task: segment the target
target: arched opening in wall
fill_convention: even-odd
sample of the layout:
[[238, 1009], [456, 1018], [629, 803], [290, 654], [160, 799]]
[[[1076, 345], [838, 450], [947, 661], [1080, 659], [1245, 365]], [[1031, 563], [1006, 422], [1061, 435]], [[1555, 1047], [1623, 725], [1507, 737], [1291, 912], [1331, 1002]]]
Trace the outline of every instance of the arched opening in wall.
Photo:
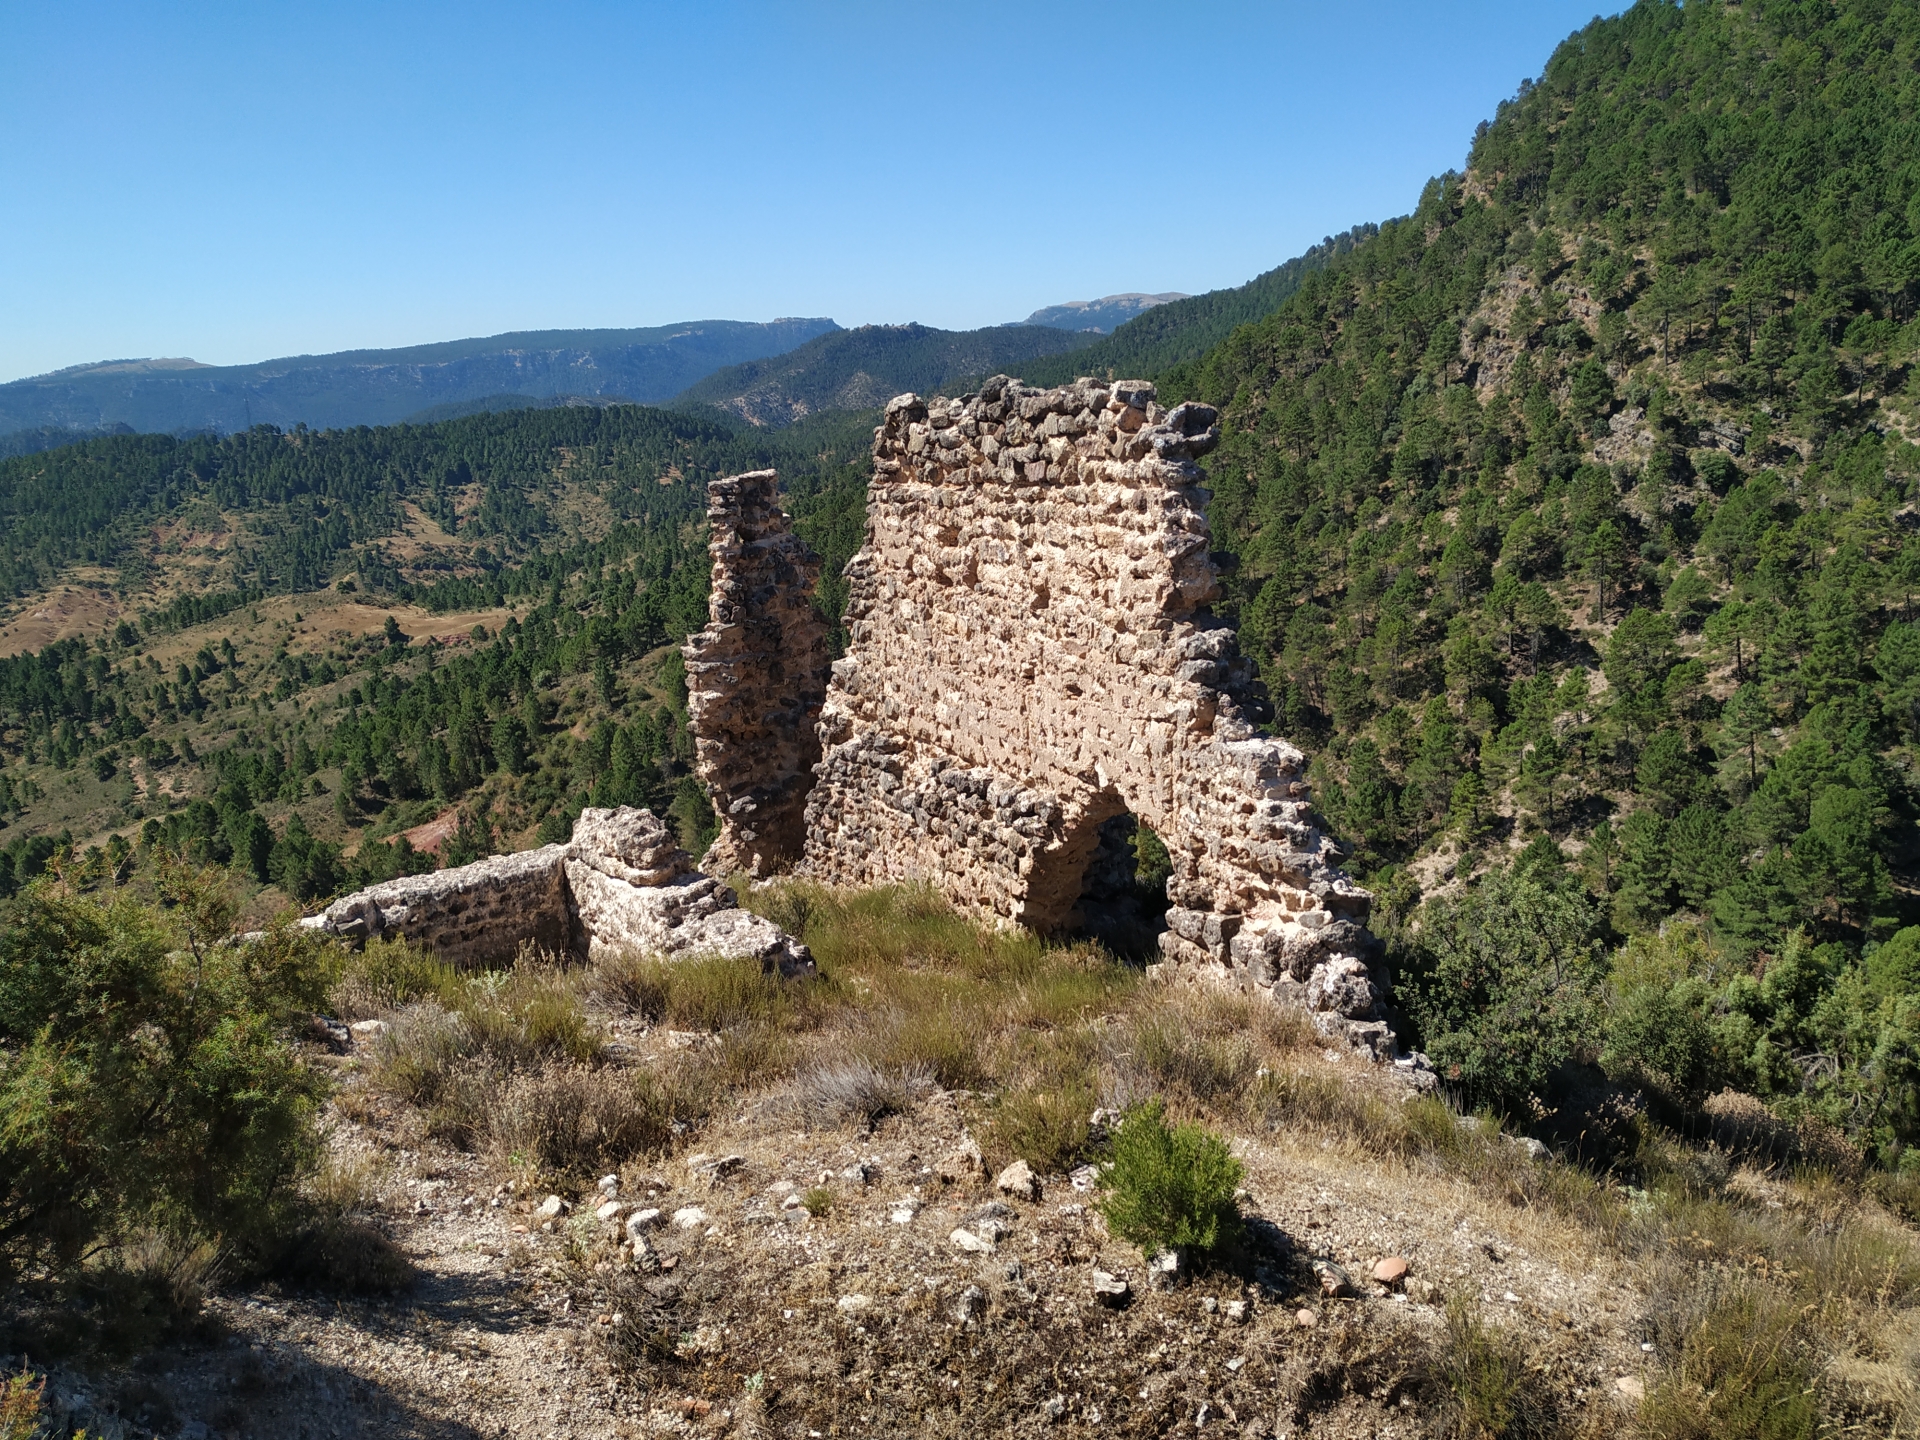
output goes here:
[[1158, 958], [1158, 937], [1165, 928], [1166, 884], [1171, 868], [1164, 845], [1134, 816], [1116, 787], [1073, 797], [1065, 804], [1070, 818], [1059, 842], [1041, 853], [1027, 879], [1017, 920], [1042, 934], [1094, 937], [1123, 958], [1146, 964]]
[[1099, 824], [1098, 837], [1083, 876], [1072, 924], [1073, 931], [1096, 939], [1121, 958], [1138, 963], [1149, 963], [1158, 958], [1158, 936], [1165, 930], [1168, 905], [1166, 887], [1171, 868], [1168, 852], [1158, 836], [1132, 813], [1123, 811]]

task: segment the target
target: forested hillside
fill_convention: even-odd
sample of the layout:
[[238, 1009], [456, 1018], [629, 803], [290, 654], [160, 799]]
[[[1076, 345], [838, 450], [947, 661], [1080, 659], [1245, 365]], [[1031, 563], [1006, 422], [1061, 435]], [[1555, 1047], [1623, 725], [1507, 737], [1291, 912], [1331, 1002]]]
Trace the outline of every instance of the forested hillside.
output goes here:
[[[659, 530], [704, 514], [703, 481], [789, 452], [724, 417], [624, 406], [604, 408], [571, 407], [484, 414], [435, 424], [325, 431], [262, 427], [227, 438], [116, 435], [0, 462], [0, 595], [22, 595], [47, 584], [76, 562], [111, 567], [122, 592], [136, 592], [168, 557], [165, 521], [178, 518], [216, 537], [202, 587], [286, 593], [322, 588], [348, 571], [405, 601], [457, 573], [471, 586], [476, 572], [492, 576], [565, 532], [561, 497], [591, 494], [600, 522]], [[401, 543], [428, 521], [437, 544]], [[856, 446], [863, 442], [857, 425], [835, 441]], [[818, 465], [809, 457], [796, 460], [801, 480]]]
[[1681, 6], [1652, 0], [1580, 31], [1475, 139], [1467, 170], [1432, 182], [1415, 212], [1307, 274], [1288, 303], [1164, 380], [1165, 399], [1191, 395], [1224, 407], [1227, 437], [1210, 462], [1216, 543], [1239, 553], [1232, 585], [1245, 643], [1263, 662], [1286, 730], [1317, 752], [1321, 802], [1399, 944], [1403, 1002], [1437, 1061], [1482, 1098], [1548, 1093], [1560, 1061], [1595, 1058], [1687, 1111], [1727, 1085], [1821, 1117], [1896, 1160], [1920, 1119], [1920, 942], [1914, 784], [1920, 693], [1914, 426], [1920, 393], [1920, 9], [1876, 1]]
[[768, 436], [719, 417], [613, 406], [488, 414], [436, 425], [285, 433], [267, 427], [219, 440], [125, 435], [19, 458], [0, 467], [0, 578], [17, 595], [61, 574], [121, 617], [94, 636], [62, 640], [0, 661], [0, 892], [33, 878], [71, 845], [83, 884], [136, 873], [154, 845], [231, 865], [264, 893], [308, 901], [354, 883], [435, 863], [395, 834], [440, 818], [439, 857], [453, 863], [565, 833], [584, 803], [641, 803], [673, 815], [696, 847], [713, 826], [710, 808], [690, 779], [677, 642], [706, 619], [705, 481], [768, 464], [781, 468], [802, 527], [837, 571], [856, 546], [868, 435], [862, 425], [830, 420]]
[[1241, 286], [1174, 300], [1151, 308], [1085, 348], [1066, 355], [1030, 362], [1019, 372], [1030, 384], [1062, 384], [1081, 374], [1133, 378], [1165, 375], [1175, 367], [1199, 359], [1239, 327], [1272, 313], [1297, 290], [1303, 277], [1349, 251], [1355, 243], [1374, 232], [1375, 227], [1366, 224], [1332, 238]]

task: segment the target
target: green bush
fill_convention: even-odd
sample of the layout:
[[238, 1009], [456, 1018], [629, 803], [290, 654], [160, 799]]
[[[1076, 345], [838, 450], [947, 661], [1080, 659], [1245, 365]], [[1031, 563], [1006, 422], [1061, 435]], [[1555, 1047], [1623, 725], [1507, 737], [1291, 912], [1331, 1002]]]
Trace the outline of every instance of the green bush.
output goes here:
[[61, 1263], [145, 1229], [218, 1237], [241, 1249], [269, 1243], [297, 1203], [296, 1184], [316, 1151], [312, 1121], [326, 1086], [297, 1057], [287, 1037], [322, 1000], [327, 957], [314, 940], [285, 919], [252, 944], [228, 942], [233, 915], [223, 876], [169, 868], [159, 878], [171, 908], [160, 911], [120, 898], [104, 904], [43, 880], [8, 902], [0, 916], [0, 1265], [39, 1259]]
[[1517, 1106], [1545, 1088], [1549, 1076], [1559, 1065], [1593, 1047], [1599, 1024], [1599, 988], [1603, 973], [1596, 936], [1598, 917], [1593, 905], [1565, 875], [1516, 866], [1491, 872], [1473, 891], [1428, 906], [1402, 988], [1404, 1003], [1419, 1025], [1423, 1045], [1438, 1069], [1473, 1101]]
[[1128, 1111], [1112, 1140], [1112, 1159], [1102, 1173], [1103, 1196], [1098, 1206], [1114, 1236], [1136, 1245], [1147, 1255], [1166, 1250], [1205, 1256], [1237, 1240], [1243, 1226], [1234, 1194], [1245, 1171], [1223, 1139], [1197, 1123], [1167, 1124], [1162, 1103], [1156, 1099]]
[[42, 1399], [46, 1380], [25, 1370], [0, 1382], [0, 1440], [34, 1440], [42, 1434]]

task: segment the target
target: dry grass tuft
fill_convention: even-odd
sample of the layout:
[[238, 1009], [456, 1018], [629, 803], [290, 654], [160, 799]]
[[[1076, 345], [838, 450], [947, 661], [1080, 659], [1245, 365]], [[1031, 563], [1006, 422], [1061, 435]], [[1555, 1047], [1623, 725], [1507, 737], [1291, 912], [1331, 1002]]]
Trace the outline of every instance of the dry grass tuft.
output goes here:
[[828, 1129], [849, 1126], [867, 1129], [886, 1116], [909, 1113], [922, 1098], [937, 1087], [933, 1074], [921, 1068], [887, 1071], [862, 1056], [842, 1061], [822, 1063], [800, 1073], [781, 1107], [808, 1128]]
[[1449, 1295], [1445, 1307], [1446, 1329], [1433, 1364], [1452, 1398], [1454, 1433], [1476, 1440], [1542, 1440], [1565, 1433], [1551, 1387], [1538, 1384], [1530, 1372], [1538, 1369], [1512, 1334], [1499, 1332], [1485, 1323], [1473, 1298], [1462, 1292]]
[[1791, 1295], [1746, 1277], [1703, 1266], [1670, 1267], [1653, 1286], [1652, 1329], [1659, 1352], [1676, 1358], [1642, 1405], [1640, 1421], [1649, 1440], [1713, 1440], [1730, 1435], [1760, 1440], [1792, 1440], [1815, 1433], [1819, 1412], [1814, 1379], [1817, 1362], [1807, 1326]]
[[673, 979], [672, 967], [655, 958], [633, 952], [623, 951], [596, 961], [592, 968], [590, 984], [593, 993], [609, 1008], [630, 1013], [650, 1024], [659, 1022], [667, 1013]]
[[329, 998], [335, 1014], [349, 1021], [384, 1017], [413, 1003], [430, 999], [447, 1008], [457, 1007], [464, 987], [460, 973], [419, 947], [400, 940], [376, 939], [348, 958]]
[[557, 1064], [515, 1075], [498, 1087], [489, 1107], [484, 1132], [488, 1149], [502, 1166], [531, 1170], [549, 1181], [568, 1181], [582, 1185], [633, 1156], [660, 1152], [672, 1142], [676, 1097], [647, 1072]]
[[387, 1183], [387, 1168], [366, 1154], [345, 1156], [331, 1152], [305, 1187], [308, 1217], [277, 1262], [275, 1272], [293, 1284], [351, 1294], [390, 1294], [409, 1287], [418, 1276], [410, 1260], [390, 1238], [379, 1219]]

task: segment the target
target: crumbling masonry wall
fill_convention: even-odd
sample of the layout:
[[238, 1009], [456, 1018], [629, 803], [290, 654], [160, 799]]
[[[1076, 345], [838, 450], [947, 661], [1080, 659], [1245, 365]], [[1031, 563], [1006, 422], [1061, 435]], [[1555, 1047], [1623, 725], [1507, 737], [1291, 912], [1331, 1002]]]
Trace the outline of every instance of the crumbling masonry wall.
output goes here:
[[[1334, 869], [1310, 808], [1301, 752], [1253, 730], [1248, 670], [1233, 633], [1207, 610], [1218, 594], [1198, 459], [1218, 441], [1214, 411], [1198, 404], [1161, 408], [1150, 385], [1128, 382], [1036, 390], [999, 376], [964, 400], [896, 398], [876, 434], [865, 546], [848, 566], [850, 652], [835, 665], [819, 721], [821, 760], [805, 808], [807, 869], [830, 882], [860, 884], [927, 879], [958, 903], [1046, 932], [1073, 926], [1103, 823], [1130, 812], [1158, 832], [1173, 858], [1164, 958], [1305, 1006], [1326, 1032], [1383, 1055], [1394, 1047], [1367, 962], [1376, 947], [1365, 928], [1370, 897]], [[783, 715], [805, 702], [795, 691], [777, 700]]]
[[574, 953], [595, 961], [623, 953], [670, 958], [713, 956], [758, 960], [763, 968], [788, 976], [813, 973], [813, 960], [806, 947], [764, 918], [739, 909], [732, 889], [693, 868], [692, 859], [652, 811], [622, 807], [582, 811], [570, 842], [387, 882], [339, 899], [301, 924], [351, 944], [377, 938], [402, 938], [431, 950], [443, 961], [462, 966], [511, 962], [528, 943], [552, 954]]
[[710, 553], [713, 567], [709, 624], [683, 647], [688, 675], [690, 721], [696, 742], [696, 769], [714, 799], [723, 828], [702, 863], [710, 873], [725, 875], [741, 869], [758, 876], [800, 860], [805, 843], [805, 801], [819, 753], [816, 726], [828, 679], [829, 657], [824, 624], [810, 602], [821, 561], [795, 534], [776, 501], [776, 472], [767, 469], [716, 481], [709, 487]]

